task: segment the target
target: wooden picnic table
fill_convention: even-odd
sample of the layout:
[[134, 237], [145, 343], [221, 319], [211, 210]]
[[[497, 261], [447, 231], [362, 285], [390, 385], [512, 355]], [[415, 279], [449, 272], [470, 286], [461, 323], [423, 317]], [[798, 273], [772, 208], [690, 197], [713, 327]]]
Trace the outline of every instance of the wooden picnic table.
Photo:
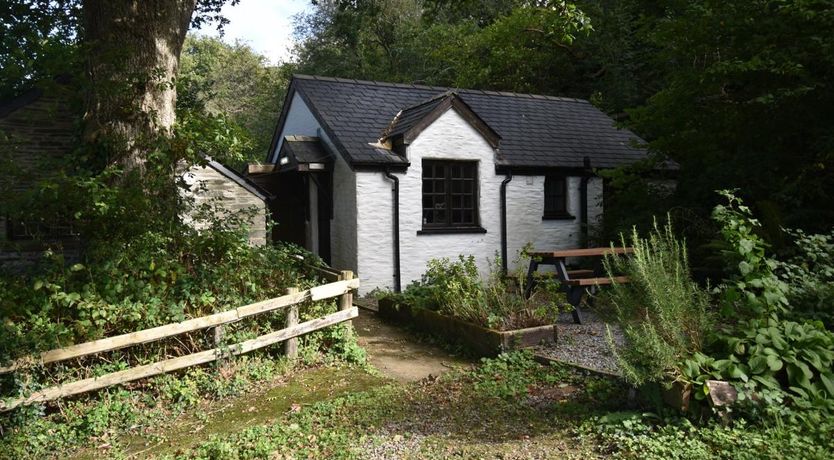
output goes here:
[[534, 251], [529, 253], [531, 259], [526, 281], [525, 298], [529, 298], [536, 283], [535, 274], [542, 265], [555, 265], [557, 275], [562, 291], [566, 293], [568, 301], [573, 308], [572, 315], [575, 322], [581, 324], [582, 320], [579, 308], [583, 295], [590, 289], [603, 285], [628, 282], [628, 277], [620, 276], [612, 278], [602, 276], [601, 270], [568, 270], [567, 263], [567, 258], [576, 258], [603, 257], [609, 255], [627, 255], [633, 253], [633, 248], [627, 247], [603, 247], [597, 248], [572, 249], [551, 251]]

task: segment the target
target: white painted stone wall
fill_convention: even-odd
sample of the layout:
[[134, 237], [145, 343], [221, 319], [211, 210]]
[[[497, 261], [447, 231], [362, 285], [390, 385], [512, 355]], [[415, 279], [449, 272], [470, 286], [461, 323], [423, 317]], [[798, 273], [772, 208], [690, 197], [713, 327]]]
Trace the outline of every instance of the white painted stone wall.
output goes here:
[[[361, 282], [360, 294], [364, 294], [378, 287], [390, 291], [393, 286], [393, 245], [392, 228], [393, 222], [391, 181], [384, 178], [383, 172], [356, 172], [357, 263], [356, 270]], [[402, 265], [419, 262], [410, 259], [401, 252]], [[402, 174], [398, 174], [401, 185], [401, 199], [403, 194]], [[412, 239], [416, 236], [412, 232], [407, 238]], [[406, 238], [405, 233], [401, 231], [401, 239]]]
[[[500, 251], [500, 223], [499, 188], [503, 177], [495, 175], [494, 166], [495, 152], [480, 134], [454, 110], [449, 110], [422, 132], [407, 149], [410, 166], [405, 174], [397, 174], [400, 180], [400, 236], [401, 270], [403, 287], [422, 276], [430, 259], [445, 257], [456, 258], [458, 254], [475, 255], [480, 272], [488, 274], [490, 261], [494, 260], [496, 251]], [[488, 233], [417, 235], [422, 228], [422, 160], [424, 159], [470, 160], [478, 163], [479, 223]], [[376, 287], [390, 289], [393, 283], [392, 240], [391, 184], [380, 172], [368, 173], [357, 173], [358, 244], [359, 248], [358, 270], [364, 293]]]
[[[406, 151], [411, 165], [405, 174], [397, 173], [400, 180], [400, 240], [402, 283], [404, 287], [422, 276], [430, 259], [443, 257], [456, 258], [459, 254], [474, 255], [480, 271], [485, 276], [500, 253], [500, 185], [505, 176], [495, 174], [494, 150], [455, 110], [449, 110], [419, 135]], [[417, 235], [422, 226], [422, 163], [424, 159], [470, 160], [478, 162], [480, 224], [488, 233]], [[577, 218], [570, 220], [542, 220], [544, 201], [544, 176], [515, 176], [507, 187], [508, 219], [508, 261], [511, 269], [518, 253], [528, 241], [540, 249], [578, 247], [581, 238], [579, 215], [580, 208], [579, 177], [568, 177], [568, 211]], [[391, 289], [393, 285], [392, 203], [391, 184], [380, 172], [357, 172], [356, 176], [357, 248], [357, 271], [362, 282], [361, 294], [376, 288]], [[602, 179], [594, 178], [589, 181], [589, 223], [602, 215]]]
[[[580, 217], [581, 197], [580, 188], [581, 178], [574, 176], [567, 178], [567, 211], [575, 219], [555, 219], [543, 220], [545, 176], [514, 176], [512, 181], [507, 185], [507, 206], [508, 240], [507, 256], [510, 270], [527, 268], [516, 266], [515, 262], [524, 246], [531, 243], [536, 250], [576, 248], [581, 244], [581, 226]], [[594, 225], [602, 215], [602, 178], [591, 178], [588, 184], [588, 211], [589, 225]]]
[[[245, 218], [249, 233], [249, 242], [253, 245], [262, 245], [266, 243], [266, 221], [267, 207], [264, 201], [239, 184], [220, 173], [210, 166], [192, 166], [183, 176], [184, 180], [190, 186], [189, 191], [185, 193], [194, 199], [194, 204], [198, 207], [206, 205], [211, 207], [217, 216], [222, 218], [236, 215]], [[184, 216], [183, 219], [197, 228], [205, 227], [205, 224], [194, 220], [193, 216]]]

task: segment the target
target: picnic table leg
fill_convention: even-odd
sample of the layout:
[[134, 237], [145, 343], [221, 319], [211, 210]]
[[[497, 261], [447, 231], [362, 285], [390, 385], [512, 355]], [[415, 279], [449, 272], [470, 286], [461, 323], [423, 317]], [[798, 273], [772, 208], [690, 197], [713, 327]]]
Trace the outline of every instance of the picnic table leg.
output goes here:
[[532, 293], [535, 281], [534, 278], [535, 272], [537, 271], [539, 263], [535, 260], [531, 259], [526, 280], [526, 284], [524, 292], [524, 298], [529, 299]]
[[576, 324], [582, 324], [582, 320], [579, 308], [580, 303], [585, 290], [583, 287], [576, 286], [568, 287], [567, 294], [568, 301], [573, 307], [572, 316]]

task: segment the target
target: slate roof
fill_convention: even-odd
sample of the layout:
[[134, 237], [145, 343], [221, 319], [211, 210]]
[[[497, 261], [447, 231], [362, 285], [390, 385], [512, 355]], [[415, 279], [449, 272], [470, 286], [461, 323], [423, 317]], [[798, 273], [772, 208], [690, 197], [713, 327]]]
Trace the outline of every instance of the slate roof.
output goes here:
[[207, 161], [207, 166], [236, 183], [260, 199], [266, 201], [274, 198], [272, 195], [259, 185], [247, 177], [215, 160], [208, 156], [204, 156]]
[[[288, 94], [288, 102], [296, 91], [307, 104], [342, 155], [354, 166], [395, 166], [408, 164], [405, 158], [374, 145], [401, 110], [431, 100], [439, 100], [446, 92], [453, 91], [501, 137], [497, 166], [583, 168], [585, 156], [590, 158], [592, 167], [615, 167], [645, 158], [647, 151], [633, 146], [632, 142], [643, 143], [642, 139], [629, 131], [615, 127], [613, 120], [585, 100], [537, 95], [388, 83], [303, 75], [295, 75]], [[273, 139], [271, 156], [278, 141]]]

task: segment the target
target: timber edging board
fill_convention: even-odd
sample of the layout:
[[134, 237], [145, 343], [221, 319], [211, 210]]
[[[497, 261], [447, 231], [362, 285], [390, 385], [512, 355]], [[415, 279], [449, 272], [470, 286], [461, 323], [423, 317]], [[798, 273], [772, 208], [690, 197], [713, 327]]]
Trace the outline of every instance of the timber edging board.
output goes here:
[[226, 349], [216, 348], [129, 369], [48, 388], [35, 392], [27, 397], [8, 401], [0, 401], [0, 412], [4, 412], [26, 404], [50, 401], [64, 397], [91, 391], [156, 375], [188, 367], [213, 361], [226, 356], [243, 354], [276, 343], [300, 336], [322, 328], [352, 319], [358, 316], [358, 309], [354, 307], [340, 311], [230, 346]]
[[406, 304], [396, 304], [390, 299], [380, 299], [378, 314], [384, 319], [410, 324], [423, 331], [432, 334], [439, 335], [451, 341], [459, 342], [480, 356], [496, 356], [501, 353], [535, 346], [543, 343], [550, 344], [555, 343], [557, 339], [557, 329], [555, 325], [549, 325], [506, 331], [499, 331], [487, 328], [455, 318], [443, 315], [431, 310], [416, 308]]
[[43, 352], [38, 358], [23, 358], [6, 367], [0, 368], [0, 374], [7, 373], [24, 366], [28, 361], [43, 364], [56, 362], [102, 352], [120, 349], [214, 326], [231, 323], [247, 317], [284, 308], [309, 300], [316, 301], [339, 296], [359, 287], [359, 279], [353, 279], [330, 283], [299, 292], [282, 296], [214, 314], [157, 327]]

